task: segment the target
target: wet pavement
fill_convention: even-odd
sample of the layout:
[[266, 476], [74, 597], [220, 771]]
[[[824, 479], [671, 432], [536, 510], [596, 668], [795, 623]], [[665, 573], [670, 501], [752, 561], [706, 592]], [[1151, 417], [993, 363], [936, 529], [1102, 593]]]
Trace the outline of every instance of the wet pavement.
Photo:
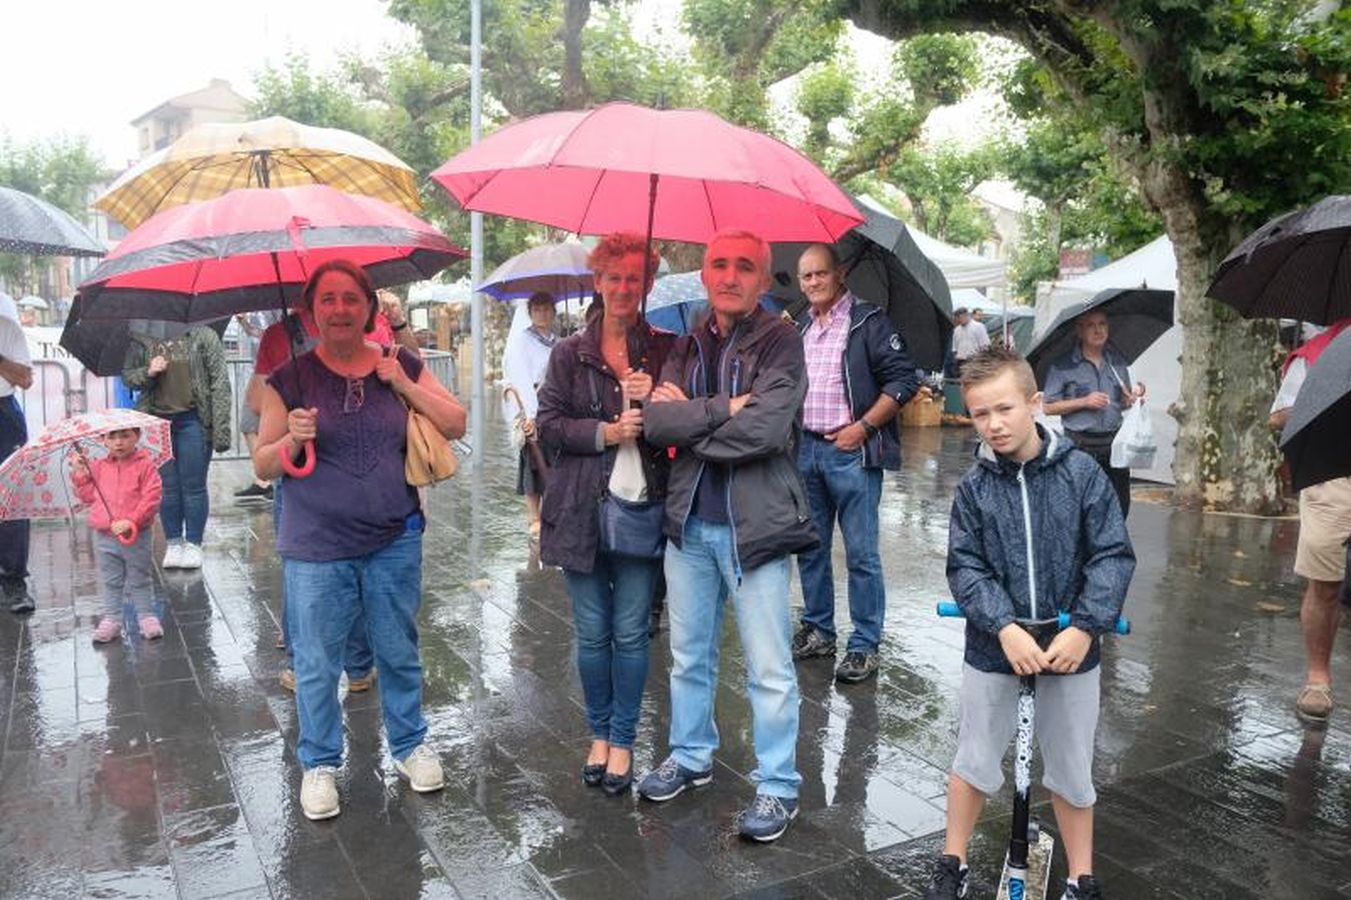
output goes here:
[[[348, 757], [340, 779], [343, 814], [330, 822], [310, 823], [298, 811], [295, 708], [275, 679], [283, 657], [276, 647], [279, 570], [268, 509], [234, 507], [228, 494], [245, 483], [243, 462], [213, 466], [214, 506], [203, 573], [161, 576], [166, 637], [95, 647], [90, 640], [99, 612], [93, 557], [85, 529], [36, 528], [32, 564], [39, 612], [24, 621], [0, 612], [0, 897], [56, 897], [918, 897], [941, 838], [945, 769], [954, 753], [961, 624], [933, 618], [933, 601], [947, 596], [943, 571], [950, 490], [970, 459], [968, 434], [947, 428], [907, 430], [905, 471], [886, 479], [882, 513], [889, 607], [882, 673], [876, 683], [837, 687], [824, 659], [800, 666], [802, 814], [780, 843], [750, 846], [735, 838], [730, 819], [752, 796], [749, 712], [734, 628], [727, 631], [718, 701], [722, 746], [713, 784], [659, 807], [583, 788], [576, 773], [589, 743], [573, 659], [569, 608], [561, 573], [532, 566], [509, 453], [498, 428], [478, 480], [463, 474], [430, 494], [422, 624], [426, 713], [449, 779], [443, 793], [415, 796], [394, 775], [380, 733], [378, 690], [346, 698]], [[1098, 872], [1113, 898], [1351, 897], [1351, 712], [1338, 708], [1328, 730], [1307, 732], [1292, 713], [1303, 661], [1293, 560], [1296, 522], [1182, 513], [1136, 497], [1129, 525], [1141, 560], [1126, 609], [1136, 631], [1104, 653], [1103, 706], [1098, 741]], [[640, 772], [665, 755], [669, 653], [665, 631], [655, 643], [635, 762]], [[993, 800], [973, 845], [974, 897], [992, 897], [1007, 827], [1008, 800]], [[1351, 677], [1351, 642], [1343, 635], [1333, 666]]]

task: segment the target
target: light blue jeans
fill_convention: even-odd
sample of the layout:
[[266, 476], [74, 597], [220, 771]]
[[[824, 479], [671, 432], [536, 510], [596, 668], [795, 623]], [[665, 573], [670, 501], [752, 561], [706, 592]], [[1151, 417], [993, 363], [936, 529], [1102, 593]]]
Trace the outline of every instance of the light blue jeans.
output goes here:
[[689, 516], [680, 546], [668, 542], [665, 559], [672, 658], [670, 743], [672, 756], [684, 767], [698, 772], [710, 769], [719, 740], [714, 714], [723, 608], [728, 597], [733, 603], [745, 657], [757, 766], [750, 776], [759, 793], [796, 799], [801, 778], [794, 763], [799, 719], [799, 693], [791, 652], [791, 619], [789, 605], [790, 562], [786, 555], [750, 570], [738, 571], [734, 555], [731, 528]]
[[207, 489], [207, 478], [213, 450], [205, 429], [196, 411], [190, 410], [169, 416], [173, 457], [162, 464], [160, 470], [163, 487], [160, 516], [167, 540], [185, 540], [201, 546], [209, 511], [209, 493]]
[[300, 734], [296, 753], [306, 770], [319, 765], [341, 766], [343, 741], [338, 685], [354, 620], [363, 610], [380, 675], [380, 696], [387, 738], [393, 758], [402, 760], [423, 741], [428, 727], [421, 711], [422, 680], [416, 619], [421, 596], [422, 527], [420, 518], [404, 534], [375, 552], [360, 557], [322, 562], [283, 558], [285, 593], [294, 652]]

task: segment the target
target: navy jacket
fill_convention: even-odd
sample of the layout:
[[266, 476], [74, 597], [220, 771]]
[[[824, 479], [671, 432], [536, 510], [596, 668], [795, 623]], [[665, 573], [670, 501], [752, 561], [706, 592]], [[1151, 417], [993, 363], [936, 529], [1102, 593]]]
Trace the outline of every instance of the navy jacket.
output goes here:
[[1062, 437], [1038, 426], [1045, 444], [1038, 457], [1021, 466], [981, 444], [976, 462], [959, 483], [951, 514], [947, 573], [952, 594], [966, 616], [965, 662], [985, 672], [1012, 673], [996, 634], [1016, 618], [1049, 618], [1061, 609], [1070, 612], [1071, 624], [1096, 636], [1079, 670], [1084, 672], [1099, 664], [1100, 635], [1112, 630], [1120, 613], [1135, 566], [1135, 557], [1111, 483], [1096, 461]]
[[[850, 312], [850, 331], [843, 362], [845, 387], [854, 422], [858, 421], [884, 392], [903, 406], [914, 396], [920, 385], [918, 369], [908, 355], [904, 341], [885, 312], [879, 307], [854, 297]], [[864, 443], [864, 465], [871, 468], [898, 469], [902, 458], [895, 426], [889, 423]], [[811, 322], [810, 306], [797, 323], [800, 334], [804, 334]]]

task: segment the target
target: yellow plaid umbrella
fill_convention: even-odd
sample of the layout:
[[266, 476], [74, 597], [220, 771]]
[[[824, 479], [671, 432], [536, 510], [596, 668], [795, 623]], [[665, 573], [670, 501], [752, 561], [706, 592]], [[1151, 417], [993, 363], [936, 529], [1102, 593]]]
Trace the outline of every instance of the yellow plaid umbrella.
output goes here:
[[246, 122], [199, 125], [123, 174], [93, 205], [133, 229], [160, 210], [190, 202], [214, 199], [234, 189], [248, 187], [285, 187], [316, 183], [324, 184], [349, 193], [373, 197], [414, 212], [421, 209], [414, 171], [390, 152], [365, 138], [344, 130], [304, 125], [280, 116]]

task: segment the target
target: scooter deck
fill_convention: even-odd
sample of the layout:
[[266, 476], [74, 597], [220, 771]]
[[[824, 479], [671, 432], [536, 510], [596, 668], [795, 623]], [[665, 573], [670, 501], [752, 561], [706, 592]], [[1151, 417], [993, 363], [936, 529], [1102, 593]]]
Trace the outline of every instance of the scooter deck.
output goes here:
[[1010, 892], [1010, 870], [1006, 859], [997, 896], [998, 900], [1043, 900], [1047, 897], [1050, 878], [1050, 869], [1054, 846], [1054, 839], [1044, 830], [1039, 830], [1035, 843], [1029, 845], [1027, 875], [1025, 885], [1014, 889], [1017, 893]]

